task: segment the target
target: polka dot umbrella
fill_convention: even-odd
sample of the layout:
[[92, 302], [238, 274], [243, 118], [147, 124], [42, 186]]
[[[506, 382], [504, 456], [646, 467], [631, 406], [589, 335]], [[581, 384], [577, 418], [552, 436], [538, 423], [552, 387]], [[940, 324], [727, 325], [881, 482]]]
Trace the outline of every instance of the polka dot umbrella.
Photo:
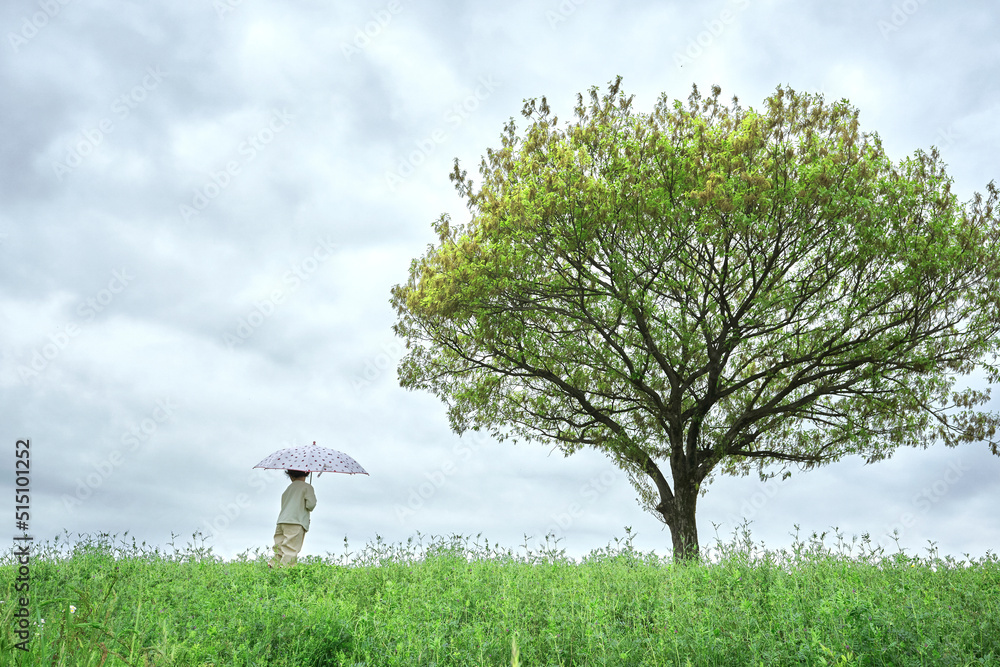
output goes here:
[[306, 472], [327, 472], [351, 474], [369, 474], [351, 456], [335, 450], [317, 446], [315, 440], [311, 446], [303, 446], [283, 449], [275, 452], [258, 463], [253, 468], [299, 470]]

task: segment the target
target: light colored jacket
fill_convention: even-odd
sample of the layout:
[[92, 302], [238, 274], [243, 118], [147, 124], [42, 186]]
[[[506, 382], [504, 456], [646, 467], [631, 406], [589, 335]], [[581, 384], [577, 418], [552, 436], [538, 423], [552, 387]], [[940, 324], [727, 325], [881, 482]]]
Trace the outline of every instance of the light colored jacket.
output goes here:
[[303, 480], [294, 480], [283, 493], [281, 500], [281, 509], [276, 523], [289, 523], [301, 525], [305, 531], [308, 531], [310, 522], [310, 513], [316, 505], [316, 498], [313, 487]]

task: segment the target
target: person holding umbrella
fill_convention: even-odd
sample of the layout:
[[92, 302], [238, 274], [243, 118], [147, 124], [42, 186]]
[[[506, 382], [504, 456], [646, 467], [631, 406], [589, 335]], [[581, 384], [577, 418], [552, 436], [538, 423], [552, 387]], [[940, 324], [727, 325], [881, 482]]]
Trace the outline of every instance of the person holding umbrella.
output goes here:
[[316, 497], [312, 486], [305, 481], [307, 473], [318, 472], [321, 476], [324, 472], [369, 475], [354, 459], [342, 452], [317, 446], [315, 440], [311, 446], [286, 448], [273, 453], [257, 464], [254, 468], [275, 469], [284, 469], [291, 482], [282, 495], [281, 507], [274, 536], [274, 556], [268, 563], [269, 567], [294, 565], [301, 550], [305, 534], [309, 530], [311, 512], [316, 506]]
[[285, 470], [291, 482], [282, 495], [280, 511], [274, 536], [274, 556], [268, 564], [272, 568], [276, 566], [294, 566], [303, 544], [305, 533], [309, 530], [310, 514], [316, 505], [316, 497], [312, 485], [305, 481], [308, 473], [298, 470]]

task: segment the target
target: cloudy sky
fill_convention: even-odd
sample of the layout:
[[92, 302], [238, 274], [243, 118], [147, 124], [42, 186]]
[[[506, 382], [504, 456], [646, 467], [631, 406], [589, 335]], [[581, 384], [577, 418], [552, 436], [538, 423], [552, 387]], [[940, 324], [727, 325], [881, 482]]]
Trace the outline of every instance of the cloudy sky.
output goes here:
[[[649, 110], [660, 93], [685, 99], [694, 83], [758, 108], [778, 84], [849, 100], [860, 109], [863, 129], [878, 132], [894, 159], [938, 145], [963, 200], [1000, 175], [1000, 23], [995, 2], [722, 0], [701, 3], [586, 0], [486, 2], [387, 0], [335, 3], [328, 0], [136, 2], [13, 0], [0, 8], [0, 429], [0, 495], [12, 504], [15, 441], [31, 440], [30, 533], [43, 540], [61, 533], [111, 532], [161, 546], [201, 530], [223, 557], [269, 545], [285, 477], [250, 467], [278, 448], [314, 442], [352, 454], [371, 476], [326, 475], [314, 481], [319, 501], [303, 554], [340, 553], [346, 536], [354, 549], [379, 536], [393, 543], [417, 535], [478, 535], [511, 548], [552, 531], [569, 554], [582, 555], [632, 530], [640, 548], [669, 552], [669, 531], [640, 508], [625, 475], [594, 451], [565, 458], [540, 445], [515, 445], [450, 433], [442, 404], [430, 395], [401, 390], [394, 370], [403, 350], [391, 331], [390, 287], [406, 280], [408, 263], [436, 239], [430, 225], [442, 212], [462, 221], [468, 213], [446, 177], [456, 156], [471, 172], [527, 98], [546, 96], [560, 117], [570, 118], [576, 95], [621, 75], [639, 110]], [[718, 478], [699, 504], [699, 527], [704, 544], [748, 518], [754, 538], [773, 548], [787, 547], [796, 524], [804, 534], [839, 527], [847, 538], [867, 532], [896, 550], [884, 533], [897, 529], [911, 554], [935, 541], [942, 554], [979, 556], [1000, 546], [1000, 461], [982, 445], [903, 452], [871, 467], [851, 459], [783, 482]]]

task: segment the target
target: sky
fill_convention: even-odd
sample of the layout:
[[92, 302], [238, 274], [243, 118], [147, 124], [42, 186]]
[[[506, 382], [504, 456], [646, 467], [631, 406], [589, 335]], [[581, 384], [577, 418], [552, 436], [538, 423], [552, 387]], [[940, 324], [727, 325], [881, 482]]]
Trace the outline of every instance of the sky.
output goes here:
[[[251, 469], [276, 449], [315, 443], [353, 456], [371, 475], [324, 475], [313, 480], [318, 500], [302, 555], [340, 554], [372, 542], [462, 535], [513, 548], [552, 539], [571, 556], [582, 556], [632, 532], [636, 548], [669, 555], [670, 531], [641, 508], [625, 474], [598, 452], [584, 451], [567, 458], [543, 445], [499, 443], [486, 436], [450, 432], [443, 403], [428, 393], [402, 390], [394, 370], [405, 350], [392, 331], [391, 287], [406, 281], [409, 263], [437, 239], [430, 225], [443, 213], [464, 221], [469, 213], [448, 178], [455, 158], [472, 174], [509, 119], [519, 120], [524, 100], [546, 96], [557, 116], [570, 119], [577, 95], [621, 77], [638, 110], [648, 112], [661, 94], [686, 100], [693, 83], [758, 109], [778, 85], [850, 100], [894, 160], [937, 145], [963, 201], [1000, 176], [1000, 9], [990, 0], [945, 3], [938, 0], [814, 2], [727, 0], [698, 3], [582, 0], [458, 2], [288, 0], [281, 3], [229, 0], [137, 2], [13, 0], [0, 7], [0, 465], [0, 496], [14, 513], [16, 440], [30, 439], [30, 533], [38, 540], [105, 532], [163, 547], [188, 543], [197, 531], [222, 558], [269, 546], [286, 480], [281, 472]], [[701, 544], [710, 546], [748, 520], [752, 539], [774, 550], [790, 547], [795, 531], [868, 536], [889, 550], [921, 555], [933, 544], [941, 555], [980, 557], [1000, 545], [1000, 460], [980, 444], [901, 451], [870, 467], [855, 457], [782, 481], [717, 477], [698, 504]], [[1, 531], [22, 534], [11, 517]]]

